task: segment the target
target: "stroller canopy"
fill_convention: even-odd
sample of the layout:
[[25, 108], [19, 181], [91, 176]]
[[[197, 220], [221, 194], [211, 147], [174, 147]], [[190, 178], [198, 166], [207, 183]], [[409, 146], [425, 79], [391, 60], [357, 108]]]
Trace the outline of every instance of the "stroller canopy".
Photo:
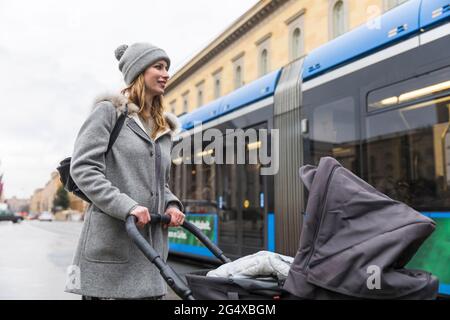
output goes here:
[[300, 177], [309, 192], [307, 207], [300, 240], [300, 245], [283, 288], [295, 296], [308, 299], [351, 298], [392, 299], [431, 299], [436, 297], [438, 289], [438, 279], [427, 272], [403, 269], [426, 238], [434, 231], [435, 223], [431, 220], [403, 203], [394, 200], [383, 194], [342, 166], [332, 157], [321, 158], [318, 167], [307, 165], [300, 168]]

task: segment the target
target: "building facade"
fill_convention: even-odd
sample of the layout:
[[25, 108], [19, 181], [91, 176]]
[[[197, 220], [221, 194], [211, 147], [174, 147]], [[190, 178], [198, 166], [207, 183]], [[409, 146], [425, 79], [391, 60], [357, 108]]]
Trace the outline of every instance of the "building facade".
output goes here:
[[[37, 213], [44, 211], [49, 211], [50, 213], [53, 209], [53, 202], [56, 195], [57, 191], [62, 184], [60, 180], [59, 173], [55, 171], [51, 174], [51, 178], [46, 184], [43, 188], [36, 189], [33, 195], [30, 200], [30, 212]], [[84, 201], [70, 193], [69, 194], [69, 199], [70, 203], [69, 208], [76, 211], [84, 212], [88, 204]]]
[[165, 97], [166, 109], [178, 115], [189, 112], [218, 98], [266, 74], [283, 66], [344, 33], [362, 24], [368, 23], [382, 13], [408, 0], [261, 0], [246, 12], [206, 47], [172, 75], [167, 87]]
[[10, 198], [5, 201], [8, 205], [9, 209], [13, 211], [14, 212], [27, 212], [29, 211], [30, 199], [21, 199], [14, 196], [15, 197]]
[[30, 213], [38, 213], [45, 210], [43, 210], [42, 192], [43, 188], [40, 188], [36, 189], [30, 199]]

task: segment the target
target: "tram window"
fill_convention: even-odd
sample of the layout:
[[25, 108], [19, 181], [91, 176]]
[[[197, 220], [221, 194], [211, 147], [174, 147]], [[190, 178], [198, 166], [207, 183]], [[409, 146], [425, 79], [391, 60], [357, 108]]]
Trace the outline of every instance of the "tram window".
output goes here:
[[[189, 203], [189, 210], [198, 213], [206, 213], [216, 211], [216, 164], [207, 164], [202, 161], [198, 164], [193, 163], [180, 165], [182, 166], [184, 171], [182, 175], [183, 179], [184, 193], [182, 191], [183, 199]], [[202, 157], [204, 152], [202, 150], [192, 151], [190, 157], [191, 161]], [[206, 147], [206, 143], [205, 145], [202, 147]]]
[[[436, 92], [436, 98], [430, 98], [425, 102], [420, 95], [410, 106], [375, 114], [369, 115], [366, 120], [365, 155], [367, 166], [367, 181], [382, 192], [419, 210], [447, 210], [450, 205], [450, 129], [449, 117], [450, 109], [450, 91], [444, 92]], [[448, 79], [450, 79], [450, 74], [447, 73]]]
[[[243, 229], [243, 241], [246, 247], [252, 247], [245, 250], [246, 254], [255, 252], [255, 248], [260, 248], [264, 247], [264, 230], [265, 223], [264, 208], [265, 204], [260, 202], [264, 201], [264, 176], [260, 175], [261, 165], [259, 162], [252, 165], [250, 154], [254, 148], [259, 148], [261, 144], [256, 144], [253, 142], [247, 141], [246, 156], [246, 165], [238, 165], [241, 186]], [[258, 130], [267, 128], [265, 122], [264, 124], [253, 126], [252, 129]], [[258, 141], [261, 139], [257, 136]]]
[[441, 70], [437, 71], [387, 87], [370, 92], [368, 96], [368, 112], [379, 110], [386, 108], [399, 107], [417, 103], [419, 99], [427, 99], [437, 93], [443, 92], [450, 89], [450, 66]]
[[215, 199], [215, 165], [201, 164], [197, 164], [199, 165], [195, 165], [196, 177], [196, 194], [195, 199], [199, 200], [214, 201]]
[[[250, 155], [262, 145], [257, 142], [261, 138], [258, 134], [260, 129], [267, 129], [267, 123], [245, 128], [242, 130], [254, 129], [256, 141], [247, 137], [245, 141], [245, 164], [241, 163], [237, 164], [237, 150], [241, 147], [234, 138], [228, 137], [225, 142], [224, 149], [224, 154], [229, 156], [229, 160], [233, 160], [233, 164], [224, 164], [218, 166], [218, 177], [217, 194], [220, 198], [221, 205], [219, 209], [219, 244], [227, 253], [234, 254], [239, 256], [254, 253], [264, 248], [265, 244], [265, 225], [266, 201], [270, 201], [273, 194], [266, 194], [266, 177], [260, 174], [261, 166], [257, 158], [255, 159]], [[254, 159], [257, 163], [252, 163]]]
[[187, 182], [188, 187], [186, 196], [184, 197], [188, 200], [209, 201], [215, 201], [215, 165], [199, 164], [189, 164], [185, 166], [186, 170]]
[[328, 156], [332, 156], [342, 163], [345, 167], [357, 173], [357, 156], [356, 147], [357, 143], [356, 122], [356, 114], [355, 105], [353, 97], [346, 97], [323, 105], [317, 106], [306, 107], [310, 118], [311, 133], [310, 134], [309, 144], [311, 160], [312, 164], [318, 164], [321, 157]]

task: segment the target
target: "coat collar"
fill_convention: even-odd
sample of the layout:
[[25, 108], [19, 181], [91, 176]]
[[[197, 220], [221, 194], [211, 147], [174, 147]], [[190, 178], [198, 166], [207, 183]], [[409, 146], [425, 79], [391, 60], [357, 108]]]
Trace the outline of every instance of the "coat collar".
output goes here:
[[[144, 125], [141, 120], [137, 113], [134, 113], [128, 116], [128, 117], [132, 119], [140, 128], [144, 132], [146, 136], [150, 138], [148, 135]], [[166, 134], [172, 132], [172, 130], [168, 128], [164, 131], [157, 134], [154, 140], [156, 141], [157, 139]], [[151, 129], [153, 126], [151, 123], [149, 125]], [[166, 116], [166, 121], [168, 121]], [[132, 122], [130, 121], [129, 123], [131, 124]]]
[[[111, 94], [107, 93], [99, 96], [95, 99], [94, 107], [99, 103], [105, 101], [111, 102], [116, 109], [117, 114], [119, 115], [125, 112], [126, 105], [128, 104], [128, 117], [129, 121], [127, 123], [130, 128], [137, 134], [146, 140], [151, 142], [152, 140], [148, 135], [143, 124], [142, 123], [140, 117], [138, 116], [139, 108], [138, 106], [128, 100], [128, 98], [121, 94]], [[181, 126], [179, 121], [177, 117], [173, 114], [168, 112], [164, 112], [164, 116], [169, 126], [169, 128], [162, 132], [158, 133], [155, 139], [155, 141], [162, 136], [166, 134], [169, 134], [173, 136], [177, 134], [181, 131]], [[150, 128], [152, 128], [153, 124], [149, 123]]]

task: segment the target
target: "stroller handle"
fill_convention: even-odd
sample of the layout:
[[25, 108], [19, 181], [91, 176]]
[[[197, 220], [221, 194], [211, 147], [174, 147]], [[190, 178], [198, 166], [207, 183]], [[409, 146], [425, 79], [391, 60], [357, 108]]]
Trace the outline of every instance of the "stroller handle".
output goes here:
[[[189, 288], [174, 270], [169, 265], [164, 262], [156, 251], [142, 235], [136, 225], [137, 217], [133, 215], [129, 215], [126, 219], [126, 231], [132, 240], [149, 261], [153, 263], [159, 270], [166, 283], [177, 293], [177, 295], [186, 300], [194, 300], [191, 290]], [[188, 221], [186, 221], [180, 226], [182, 227], [190, 232], [195, 236], [224, 264], [232, 261], [224, 255], [222, 251], [197, 227], [192, 223]], [[150, 214], [150, 224], [156, 224], [158, 223], [169, 224], [172, 218], [168, 215]]]
[[[156, 251], [141, 234], [136, 225], [137, 217], [131, 215], [126, 218], [126, 230], [129, 236], [149, 261], [153, 263], [159, 270], [161, 275], [169, 286], [173, 289], [176, 294], [185, 300], [195, 300], [190, 289], [173, 269], [169, 265], [164, 262]], [[156, 216], [151, 218], [152, 223], [157, 223], [158, 218]], [[159, 222], [161, 222], [162, 218], [159, 218]]]
[[156, 224], [160, 223], [165, 224], [169, 224], [171, 220], [171, 217], [168, 215], [150, 214], [150, 223], [152, 224]]
[[231, 259], [230, 259], [224, 255], [223, 251], [210, 240], [196, 225], [188, 221], [184, 221], [182, 225], [180, 226], [187, 230], [191, 233], [207, 247], [223, 264], [231, 262]]
[[[222, 250], [218, 247], [194, 224], [190, 222], [185, 220], [181, 227], [187, 230], [191, 233], [209, 249], [222, 263], [227, 263], [232, 261], [229, 258], [225, 256]], [[168, 215], [150, 214], [150, 224], [156, 224], [160, 223], [165, 224], [169, 224], [172, 218]]]

